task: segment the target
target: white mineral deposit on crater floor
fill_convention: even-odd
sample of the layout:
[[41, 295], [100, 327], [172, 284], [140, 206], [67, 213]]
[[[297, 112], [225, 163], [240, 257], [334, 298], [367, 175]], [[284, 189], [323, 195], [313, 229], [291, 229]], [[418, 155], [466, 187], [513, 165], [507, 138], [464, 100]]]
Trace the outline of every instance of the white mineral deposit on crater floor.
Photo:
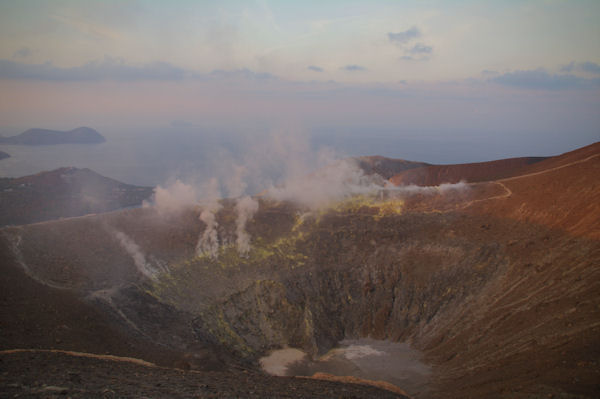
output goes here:
[[364, 379], [385, 381], [393, 384], [403, 389], [412, 395], [423, 392], [426, 388], [431, 371], [430, 367], [421, 361], [422, 356], [420, 352], [412, 348], [406, 343], [397, 343], [364, 338], [362, 339], [341, 341], [338, 347], [333, 349], [317, 359], [311, 360], [306, 353], [297, 349], [287, 348], [271, 352], [268, 356], [261, 358], [260, 363], [264, 371], [272, 375], [287, 376], [310, 376], [318, 372], [341, 376], [352, 376]]
[[268, 355], [260, 359], [260, 364], [262, 369], [269, 374], [277, 376], [287, 376], [288, 366], [296, 362], [303, 360], [307, 355], [303, 351], [292, 348], [286, 348], [273, 351]]

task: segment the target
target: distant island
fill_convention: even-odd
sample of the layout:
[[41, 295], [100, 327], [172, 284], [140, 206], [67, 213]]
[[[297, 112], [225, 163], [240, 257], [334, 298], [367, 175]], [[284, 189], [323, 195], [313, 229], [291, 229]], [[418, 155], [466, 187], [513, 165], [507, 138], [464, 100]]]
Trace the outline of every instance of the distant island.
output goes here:
[[33, 146], [46, 145], [69, 144], [95, 144], [107, 141], [100, 133], [93, 129], [88, 127], [80, 127], [69, 131], [60, 131], [36, 128], [28, 130], [18, 135], [10, 137], [0, 137], [0, 144], [33, 145]]
[[5, 152], [1, 151], [0, 152], [0, 160], [7, 158], [11, 157], [9, 156], [11, 155]]

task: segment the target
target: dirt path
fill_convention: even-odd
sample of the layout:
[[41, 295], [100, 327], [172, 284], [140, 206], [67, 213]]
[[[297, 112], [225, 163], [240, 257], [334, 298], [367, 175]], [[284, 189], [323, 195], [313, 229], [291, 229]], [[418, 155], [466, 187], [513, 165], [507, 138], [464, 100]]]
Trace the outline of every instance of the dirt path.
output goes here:
[[[534, 172], [522, 175], [510, 177], [484, 183], [483, 184], [489, 183], [493, 183], [498, 185], [502, 187], [505, 193], [499, 195], [493, 196], [487, 198], [472, 200], [455, 209], [457, 210], [466, 208], [476, 203], [484, 201], [508, 198], [513, 194], [512, 190], [502, 182], [507, 182], [529, 177], [541, 175], [572, 166], [577, 164], [584, 163], [592, 159], [600, 156], [600, 154], [595, 154], [586, 158], [563, 165], [541, 171], [537, 172]], [[471, 183], [470, 186], [471, 186], [483, 183]]]
[[534, 176], [543, 174], [551, 172], [572, 166], [577, 164], [584, 163], [596, 157], [600, 156], [600, 154], [595, 154], [586, 158], [576, 161], [571, 162], [567, 164], [548, 169], [542, 171], [530, 173], [522, 175], [505, 178], [497, 180], [497, 182], [516, 180], [522, 178]]
[[79, 357], [92, 358], [92, 359], [107, 360], [119, 362], [125, 362], [139, 365], [149, 367], [158, 367], [156, 364], [139, 359], [135, 358], [110, 355], [101, 355], [83, 352], [79, 352], [63, 350], [51, 349], [13, 349], [9, 350], [4, 350], [0, 351], [0, 355], [20, 353], [56, 353]]

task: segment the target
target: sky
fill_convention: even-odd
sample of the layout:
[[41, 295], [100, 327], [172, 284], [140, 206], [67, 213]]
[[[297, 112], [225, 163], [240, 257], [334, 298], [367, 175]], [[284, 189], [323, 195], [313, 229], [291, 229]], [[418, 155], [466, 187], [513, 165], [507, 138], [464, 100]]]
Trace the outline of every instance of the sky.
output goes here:
[[108, 129], [186, 126], [201, 128], [230, 126], [331, 132], [366, 139], [373, 135], [441, 143], [456, 141], [509, 145], [535, 155], [537, 145], [545, 151], [562, 152], [600, 140], [600, 2], [596, 0], [516, 0], [496, 1], [474, 0], [436, 1], [431, 0], [311, 1], [158, 1], [0, 0], [0, 135], [33, 127], [68, 129], [83, 125]]

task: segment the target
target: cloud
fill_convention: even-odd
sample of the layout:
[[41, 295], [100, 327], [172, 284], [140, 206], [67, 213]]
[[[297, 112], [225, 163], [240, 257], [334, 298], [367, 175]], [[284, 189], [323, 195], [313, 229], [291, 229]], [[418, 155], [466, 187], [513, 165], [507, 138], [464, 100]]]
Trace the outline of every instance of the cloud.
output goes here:
[[323, 72], [324, 70], [320, 67], [312, 65], [310, 66], [308, 66], [307, 69], [315, 72]]
[[409, 48], [404, 49], [404, 55], [399, 58], [402, 61], [426, 61], [430, 59], [429, 55], [433, 52], [433, 47], [422, 43], [416, 43], [415, 45]]
[[415, 26], [414, 26], [409, 29], [405, 31], [395, 33], [389, 32], [388, 37], [391, 42], [398, 44], [403, 44], [408, 42], [413, 39], [421, 37], [421, 33], [419, 29]]
[[234, 78], [242, 78], [252, 80], [264, 80], [277, 79], [276, 76], [269, 73], [261, 72], [255, 72], [246, 68], [241, 69], [231, 70], [215, 70], [210, 73], [208, 77], [217, 78], [225, 78], [229, 79]]
[[422, 43], [417, 43], [413, 45], [407, 44], [414, 39], [422, 37], [421, 31], [415, 26], [403, 32], [391, 33], [393, 32], [388, 33], [388, 40], [402, 48], [404, 53], [399, 59], [403, 61], [424, 61], [429, 59], [428, 55], [433, 52], [433, 47]]
[[489, 81], [502, 85], [516, 87], [526, 89], [551, 90], [563, 90], [587, 88], [600, 86], [600, 79], [589, 79], [578, 77], [572, 74], [550, 74], [545, 70], [541, 68], [534, 70], [520, 70], [503, 74], [492, 79]]
[[499, 73], [497, 71], [493, 70], [486, 70], [488, 69], [480, 71], [482, 72], [480, 73], [485, 76], [497, 76]]
[[106, 80], [121, 81], [180, 81], [186, 79], [204, 80], [241, 79], [259, 81], [279, 79], [270, 73], [255, 72], [246, 68], [233, 70], [215, 70], [207, 74], [200, 73], [182, 68], [166, 62], [156, 62], [138, 65], [130, 65], [121, 58], [106, 57], [102, 60], [89, 62], [80, 66], [72, 67], [58, 67], [49, 62], [41, 64], [28, 64], [6, 59], [0, 59], [0, 79], [59, 81], [102, 81]]
[[583, 71], [595, 74], [600, 74], [600, 65], [596, 63], [587, 61], [589, 62], [584, 62], [579, 64], [580, 69]]
[[568, 73], [572, 72], [575, 68], [575, 62], [572, 62], [568, 64], [561, 67], [560, 70], [562, 72], [568, 72]]
[[30, 48], [26, 47], [23, 47], [14, 52], [13, 57], [14, 58], [28, 58], [33, 52]]
[[417, 43], [411, 48], [407, 50], [407, 53], [412, 54], [431, 54], [433, 50], [433, 47], [421, 43]]
[[357, 71], [364, 71], [368, 70], [364, 67], [359, 65], [351, 64], [353, 65], [347, 65], [341, 68], [342, 70], [354, 72]]
[[431, 58], [427, 55], [419, 55], [415, 56], [411, 55], [404, 55], [398, 58], [402, 61], [411, 61], [409, 62], [416, 61], [427, 61]]
[[587, 62], [582, 62], [578, 63], [572, 62], [568, 64], [561, 67], [560, 70], [562, 72], [566, 72], [570, 73], [576, 71], [585, 72], [593, 74], [600, 74], [600, 65], [596, 63], [589, 61], [585, 61]]
[[81, 66], [64, 68], [55, 66], [49, 62], [42, 64], [26, 64], [4, 59], [0, 60], [0, 79], [24, 79], [58, 81], [81, 81], [116, 80], [126, 81], [141, 80], [179, 80], [195, 75], [194, 73], [165, 62], [156, 62], [137, 66], [127, 65], [123, 59], [106, 57], [102, 60], [89, 62]]

